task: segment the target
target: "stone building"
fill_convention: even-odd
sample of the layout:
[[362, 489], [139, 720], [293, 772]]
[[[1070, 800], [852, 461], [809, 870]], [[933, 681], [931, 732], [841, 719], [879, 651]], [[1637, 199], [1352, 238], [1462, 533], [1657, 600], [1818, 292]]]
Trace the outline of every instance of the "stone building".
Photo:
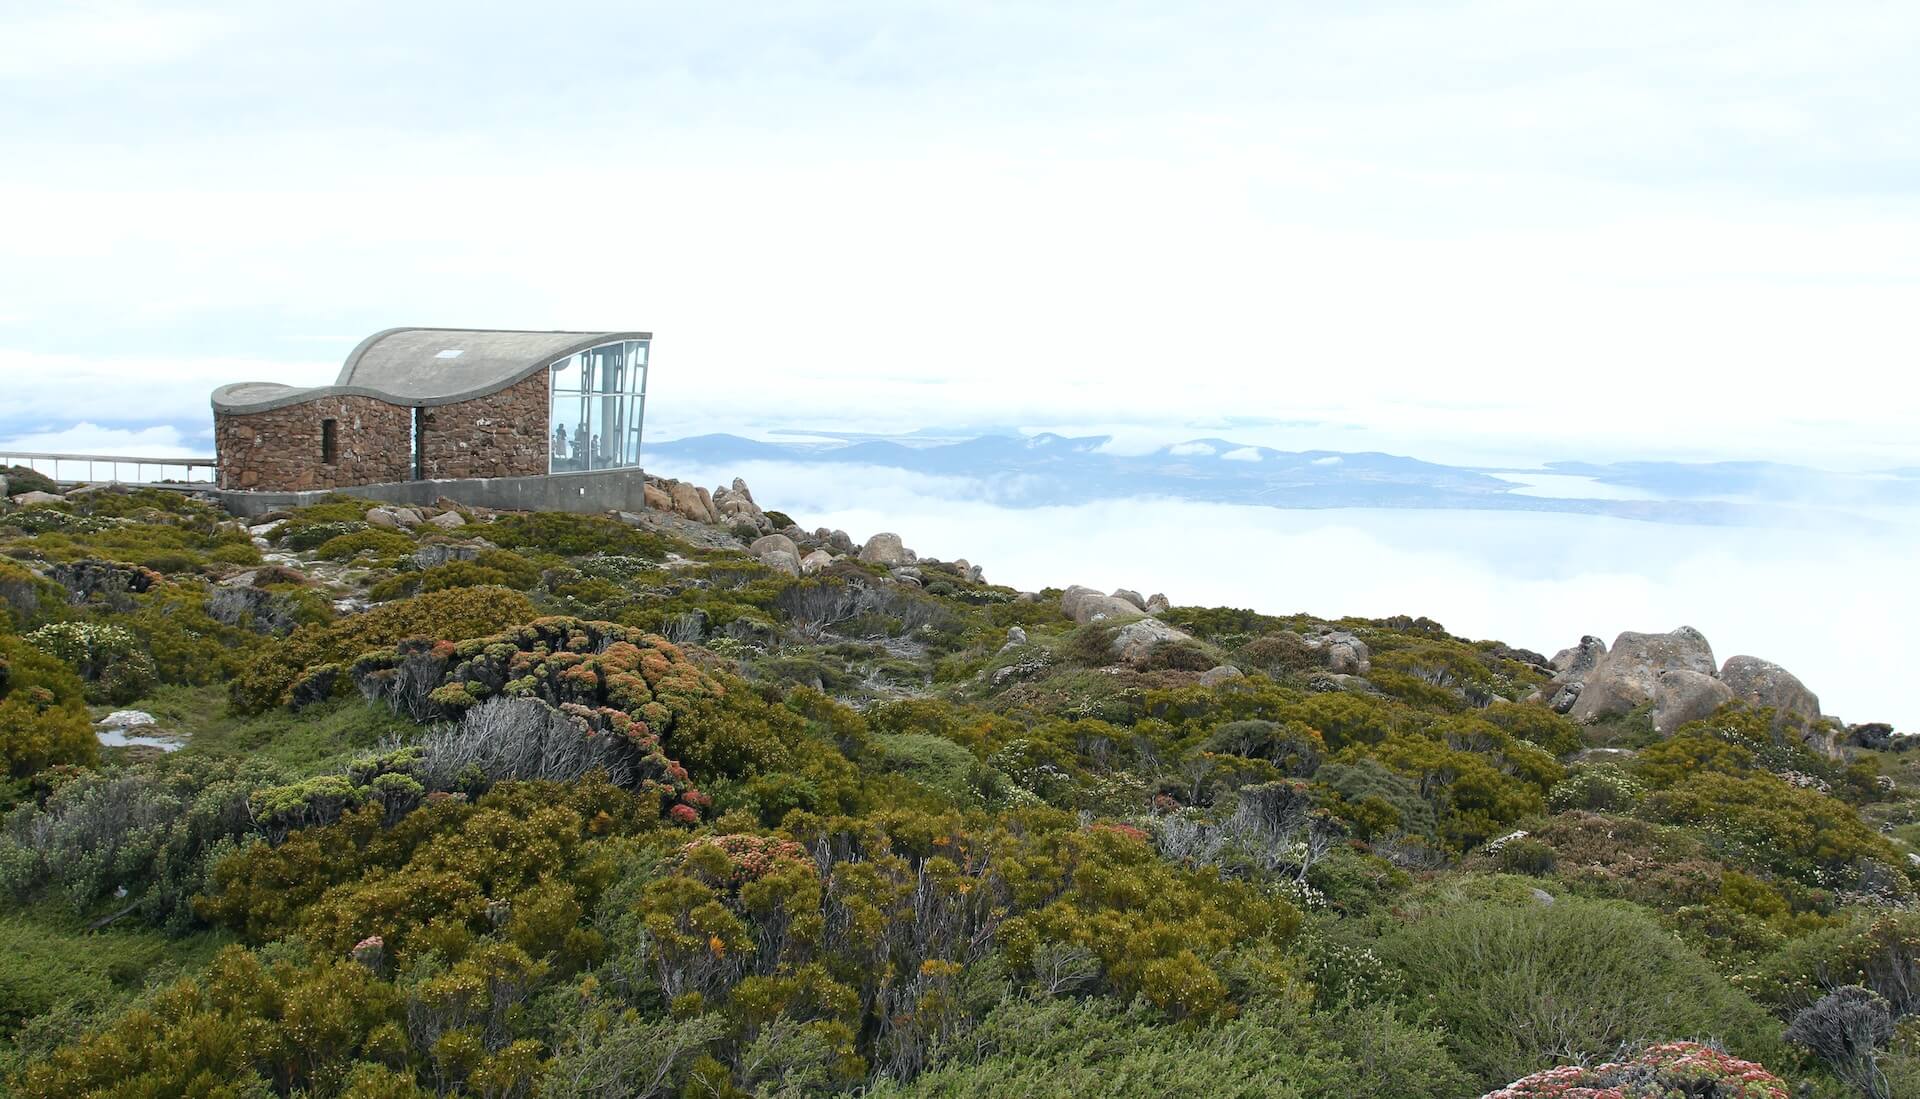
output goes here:
[[[303, 388], [257, 382], [225, 385], [212, 394], [220, 488], [231, 493], [283, 494], [505, 478], [522, 493], [531, 490], [525, 479], [603, 472], [638, 471], [651, 333], [640, 332], [563, 332], [398, 328], [373, 334], [349, 354], [333, 386]], [[551, 495], [556, 487], [541, 481], [530, 488]]]

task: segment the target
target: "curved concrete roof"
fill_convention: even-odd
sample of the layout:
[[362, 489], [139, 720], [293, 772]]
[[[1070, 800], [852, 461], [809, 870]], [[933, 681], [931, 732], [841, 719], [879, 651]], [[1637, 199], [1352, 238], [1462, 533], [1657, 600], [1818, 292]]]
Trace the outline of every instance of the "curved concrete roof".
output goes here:
[[370, 335], [349, 354], [333, 386], [295, 387], [266, 382], [233, 383], [214, 390], [212, 401], [216, 412], [239, 413], [261, 412], [325, 396], [362, 395], [404, 406], [430, 406], [472, 399], [503, 389], [578, 351], [618, 340], [650, 340], [651, 333], [628, 331], [592, 332], [393, 328]]

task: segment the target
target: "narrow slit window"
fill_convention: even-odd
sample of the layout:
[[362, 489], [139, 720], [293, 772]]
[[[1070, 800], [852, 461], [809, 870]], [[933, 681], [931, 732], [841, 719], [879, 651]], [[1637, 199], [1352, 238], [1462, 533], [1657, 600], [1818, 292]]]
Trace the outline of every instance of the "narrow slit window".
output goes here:
[[322, 463], [328, 465], [337, 464], [338, 456], [337, 429], [337, 421], [333, 419], [324, 419], [321, 426]]

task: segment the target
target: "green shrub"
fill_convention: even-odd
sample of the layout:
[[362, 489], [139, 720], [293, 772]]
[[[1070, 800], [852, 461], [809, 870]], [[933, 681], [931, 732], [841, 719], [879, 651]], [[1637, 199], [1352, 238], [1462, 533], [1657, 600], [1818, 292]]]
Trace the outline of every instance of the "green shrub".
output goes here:
[[77, 672], [87, 684], [87, 694], [90, 700], [122, 704], [133, 701], [150, 691], [159, 679], [152, 657], [141, 646], [134, 634], [122, 627], [88, 622], [60, 622], [41, 627], [24, 638], [28, 643], [62, 661]]
[[83, 684], [65, 663], [12, 636], [0, 634], [0, 766], [13, 779], [26, 779], [47, 768], [62, 764], [91, 765], [98, 757], [98, 747], [83, 701]]
[[[537, 611], [523, 594], [496, 587], [453, 588], [386, 604], [329, 625], [304, 626], [278, 642], [267, 642], [230, 683], [230, 700], [239, 713], [258, 713], [290, 701], [294, 687], [326, 666], [343, 665], [370, 651], [388, 649], [406, 639], [442, 640], [483, 637], [535, 618]], [[341, 679], [336, 686], [345, 690], [346, 682]]]
[[1626, 1042], [1653, 1036], [1715, 1037], [1743, 1056], [1762, 1057], [1778, 1054], [1778, 1024], [1641, 910], [1628, 904], [1562, 896], [1552, 904], [1483, 902], [1447, 905], [1389, 936], [1381, 944], [1382, 954], [1405, 974], [1411, 1001], [1428, 1007], [1458, 1060], [1487, 1088], [1577, 1058], [1603, 1059]]
[[326, 560], [346, 561], [365, 556], [381, 561], [390, 561], [406, 557], [414, 552], [415, 544], [412, 539], [395, 531], [369, 528], [335, 536], [320, 543], [314, 548], [315, 555]]
[[652, 561], [664, 560], [669, 548], [668, 542], [660, 536], [605, 517], [552, 512], [508, 514], [498, 517], [487, 528], [487, 538], [503, 548], [537, 550], [571, 557], [598, 554], [640, 557]]
[[8, 495], [17, 495], [35, 491], [51, 493], [58, 493], [58, 487], [53, 480], [29, 467], [14, 465], [0, 469], [0, 477], [4, 477], [7, 487], [6, 491]]

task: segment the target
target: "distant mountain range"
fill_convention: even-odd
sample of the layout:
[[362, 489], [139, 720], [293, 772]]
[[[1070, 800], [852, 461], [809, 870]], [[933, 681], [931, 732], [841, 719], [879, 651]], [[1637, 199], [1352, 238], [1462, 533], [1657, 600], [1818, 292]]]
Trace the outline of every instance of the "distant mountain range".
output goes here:
[[[1142, 496], [1291, 508], [1400, 508], [1538, 511], [1606, 515], [1658, 522], [1719, 525], [1805, 524], [1810, 509], [1845, 521], [1845, 509], [1920, 505], [1920, 474], [1909, 469], [1855, 475], [1773, 463], [1558, 462], [1534, 469], [1473, 469], [1377, 452], [1284, 451], [1216, 438], [1195, 439], [1138, 455], [1109, 451], [1111, 437], [999, 432], [955, 439], [950, 433], [928, 430], [905, 436], [814, 434], [804, 441], [767, 442], [721, 433], [647, 444], [647, 465], [669, 475], [682, 466], [725, 467], [750, 460], [861, 465], [971, 480], [970, 494], [1003, 506], [1038, 507]], [[1597, 498], [1566, 490], [1582, 483], [1612, 487], [1643, 498]], [[1550, 482], [1530, 488], [1529, 476]]]

